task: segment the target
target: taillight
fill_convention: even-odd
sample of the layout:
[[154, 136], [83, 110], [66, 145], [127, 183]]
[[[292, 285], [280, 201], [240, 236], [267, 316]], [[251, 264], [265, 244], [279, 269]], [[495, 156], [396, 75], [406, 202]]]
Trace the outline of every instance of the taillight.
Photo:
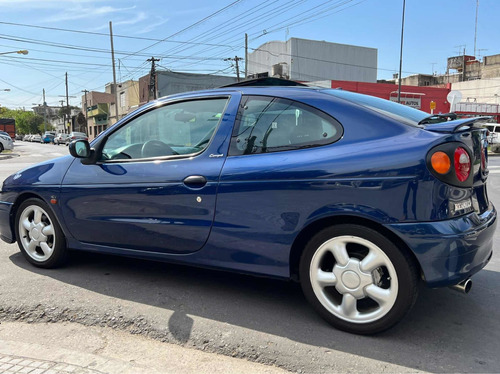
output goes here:
[[[448, 142], [435, 147], [427, 154], [427, 165], [429, 169], [436, 178], [448, 184], [460, 187], [472, 187], [472, 177], [471, 173], [472, 169], [472, 165], [471, 154], [462, 142]], [[483, 156], [481, 162], [484, 167], [486, 161]]]
[[470, 174], [471, 164], [470, 157], [463, 147], [458, 147], [454, 153], [454, 166], [456, 175], [459, 181], [463, 182], [467, 180]]
[[450, 170], [451, 164], [450, 158], [449, 158], [447, 154], [441, 151], [438, 151], [433, 154], [432, 155], [431, 160], [431, 164], [433, 168], [437, 173], [441, 174], [445, 174]]

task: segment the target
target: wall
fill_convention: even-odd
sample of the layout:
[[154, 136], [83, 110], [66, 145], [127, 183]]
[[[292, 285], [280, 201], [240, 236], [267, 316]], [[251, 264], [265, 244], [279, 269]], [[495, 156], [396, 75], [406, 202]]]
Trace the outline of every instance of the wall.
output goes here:
[[320, 41], [292, 38], [291, 41], [291, 56], [290, 79], [301, 81], [319, 80], [324, 79], [342, 80], [375, 83], [377, 79], [377, 49], [371, 48]]
[[215, 88], [237, 82], [236, 77], [210, 75], [206, 74], [196, 74], [176, 72], [158, 71], [157, 74], [157, 87], [158, 97], [168, 96], [177, 93]]
[[452, 85], [452, 90], [456, 90], [462, 92], [462, 101], [474, 101], [482, 103], [495, 104], [500, 104], [500, 78], [496, 78], [494, 79], [485, 79], [454, 83]]
[[[420, 110], [430, 113], [430, 104], [433, 100], [436, 104], [436, 108], [433, 113], [448, 113], [450, 110], [450, 106], [446, 98], [451, 88], [419, 87], [402, 85], [401, 90], [402, 93], [406, 93], [423, 94], [421, 95], [408, 95], [402, 94], [402, 99], [406, 96], [413, 97], [420, 97], [421, 106]], [[348, 91], [356, 92], [386, 99], [390, 99], [391, 95], [393, 98], [397, 97], [398, 86], [394, 84], [373, 83], [342, 81], [331, 81], [331, 88], [341, 88]]]
[[377, 49], [313, 40], [292, 38], [285, 42], [275, 41], [266, 43], [260, 46], [253, 52], [248, 55], [248, 74], [267, 73], [272, 77], [272, 66], [281, 63], [285, 63], [291, 80], [306, 81], [314, 81], [330, 79], [360, 81], [375, 83], [377, 78]]

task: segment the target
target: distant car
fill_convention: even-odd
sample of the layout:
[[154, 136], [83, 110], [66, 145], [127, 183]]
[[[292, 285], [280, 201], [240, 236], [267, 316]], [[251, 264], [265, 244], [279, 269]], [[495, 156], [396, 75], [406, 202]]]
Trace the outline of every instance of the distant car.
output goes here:
[[71, 132], [66, 140], [66, 145], [75, 140], [88, 140], [88, 138], [86, 134], [81, 132]]
[[16, 134], [15, 139], [18, 140], [23, 140], [23, 137], [25, 137], [21, 134]]
[[490, 148], [491, 151], [495, 153], [500, 152], [500, 124], [496, 123], [487, 123], [483, 125], [483, 126], [488, 129], [488, 141]]
[[36, 142], [40, 143], [42, 140], [42, 139], [41, 135], [37, 134], [33, 135], [32, 136], [30, 139], [30, 142]]
[[22, 140], [25, 141], [29, 141], [29, 139], [31, 136], [31, 134], [28, 134], [24, 135]]
[[9, 136], [7, 137], [11, 138], [10, 134], [4, 131], [0, 131], [0, 135]]
[[49, 269], [62, 264], [70, 249], [83, 250], [194, 265], [299, 281], [308, 301], [324, 319], [339, 329], [362, 334], [373, 334], [392, 327], [406, 315], [416, 300], [421, 283], [432, 288], [450, 286], [467, 293], [471, 286], [470, 277], [485, 267], [492, 257], [497, 213], [487, 194], [488, 163], [486, 129], [477, 126], [478, 118], [450, 120], [386, 100], [341, 90], [304, 87], [229, 87], [175, 95], [146, 104], [99, 135], [94, 141], [75, 140], [69, 144], [69, 155], [28, 167], [7, 178], [0, 190], [0, 238], [10, 243], [16, 241], [25, 259], [35, 266]]
[[0, 133], [0, 152], [4, 151], [5, 150], [12, 150], [13, 148], [13, 142], [9, 134], [5, 135], [2, 133]]
[[55, 136], [52, 134], [44, 134], [43, 138], [42, 136], [41, 139], [41, 143], [52, 143], [54, 139]]
[[56, 134], [58, 135], [54, 138], [54, 141], [53, 141], [55, 145], [66, 144], [67, 139], [69, 138], [69, 134], [61, 133], [60, 134]]

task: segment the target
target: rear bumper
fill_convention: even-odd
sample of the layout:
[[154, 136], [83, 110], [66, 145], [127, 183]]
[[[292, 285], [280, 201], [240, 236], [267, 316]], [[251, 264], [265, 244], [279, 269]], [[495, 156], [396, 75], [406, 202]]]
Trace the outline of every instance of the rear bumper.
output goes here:
[[13, 141], [5, 141], [7, 142], [3, 142], [2, 144], [5, 150], [13, 150], [14, 146], [14, 145]]
[[489, 209], [480, 215], [473, 213], [457, 218], [436, 222], [410, 223], [386, 225], [389, 229], [399, 236], [412, 250], [421, 266], [425, 282], [431, 287], [440, 287], [456, 284], [471, 276], [483, 268], [491, 259], [493, 247], [493, 237], [496, 225], [497, 212], [490, 202]]

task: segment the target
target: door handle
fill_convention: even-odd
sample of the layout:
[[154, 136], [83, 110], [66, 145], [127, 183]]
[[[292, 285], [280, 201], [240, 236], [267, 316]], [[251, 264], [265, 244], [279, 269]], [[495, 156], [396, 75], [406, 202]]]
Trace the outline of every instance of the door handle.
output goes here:
[[204, 176], [194, 175], [193, 176], [189, 176], [184, 179], [183, 182], [187, 187], [194, 188], [201, 188], [205, 186], [207, 182], [207, 180]]

